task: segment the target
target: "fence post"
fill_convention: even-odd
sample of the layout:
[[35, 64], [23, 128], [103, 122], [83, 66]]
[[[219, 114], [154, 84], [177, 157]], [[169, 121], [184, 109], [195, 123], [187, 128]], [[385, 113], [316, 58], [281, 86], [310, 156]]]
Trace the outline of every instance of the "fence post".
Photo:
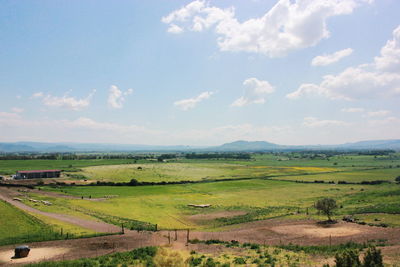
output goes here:
[[177, 235], [177, 229], [175, 229], [175, 240], [176, 242], [178, 238]]
[[187, 240], [186, 245], [187, 247], [189, 243], [189, 239], [190, 231], [191, 230], [187, 229]]
[[170, 231], [168, 231], [168, 244], [170, 245], [171, 244], [171, 240]]

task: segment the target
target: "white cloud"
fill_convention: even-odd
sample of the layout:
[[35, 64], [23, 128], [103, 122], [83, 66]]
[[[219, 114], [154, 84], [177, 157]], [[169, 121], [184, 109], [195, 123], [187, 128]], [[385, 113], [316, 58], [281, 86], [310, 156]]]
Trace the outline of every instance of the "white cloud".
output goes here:
[[[294, 92], [287, 94], [287, 97], [293, 99], [312, 94], [322, 95], [331, 99], [338, 99], [353, 100], [363, 98], [369, 98], [386, 97], [400, 95], [400, 72], [396, 69], [400, 70], [400, 63], [395, 60], [396, 57], [400, 58], [400, 49], [391, 49], [396, 45], [397, 47], [400, 33], [400, 26], [393, 31], [394, 38], [390, 41], [382, 48], [380, 57], [376, 57], [374, 63], [368, 64], [364, 64], [354, 67], [349, 67], [342, 72], [336, 75], [326, 75], [320, 84], [303, 84]], [[388, 51], [387, 47], [390, 47], [392, 58], [388, 56]]]
[[343, 58], [352, 54], [353, 50], [354, 49], [348, 48], [336, 52], [332, 54], [326, 54], [319, 56], [314, 57], [312, 60], [311, 65], [314, 66], [325, 66], [337, 62]]
[[112, 84], [109, 90], [108, 103], [109, 107], [116, 109], [118, 109], [122, 108], [125, 101], [125, 96], [127, 96], [133, 93], [133, 89], [128, 89], [128, 90], [124, 92], [119, 89], [118, 88], [117, 86], [113, 85]]
[[375, 62], [376, 66], [377, 69], [383, 71], [395, 72], [399, 73], [400, 71], [400, 26], [398, 26], [393, 32], [393, 39], [387, 41], [386, 45], [382, 48], [380, 52], [380, 56], [375, 58]]
[[196, 0], [162, 18], [162, 22], [169, 25], [168, 32], [174, 28], [173, 24], [180, 27], [179, 33], [184, 30], [199, 32], [213, 27], [218, 37], [218, 45], [221, 51], [241, 51], [259, 53], [272, 57], [284, 56], [291, 51], [309, 47], [315, 45], [323, 39], [328, 38], [330, 34], [326, 24], [327, 19], [333, 16], [349, 14], [360, 4], [371, 2], [366, 0], [297, 0], [293, 1], [289, 0], [280, 0], [268, 11], [261, 17], [249, 19], [241, 23], [236, 19], [234, 8], [221, 9], [217, 7], [211, 6], [208, 2]]
[[353, 113], [360, 113], [365, 111], [365, 109], [363, 108], [345, 108], [341, 109], [342, 112]]
[[[397, 129], [394, 131], [392, 130], [391, 132], [395, 133], [396, 132], [398, 137], [398, 134], [400, 134], [400, 118], [392, 116], [391, 117], [387, 117], [383, 119], [377, 120], [372, 120], [368, 121], [369, 125], [374, 127], [379, 126], [393, 126], [393, 129]], [[399, 138], [397, 137], [396, 137], [397, 139]]]
[[0, 119], [5, 120], [9, 120], [9, 119], [13, 120], [21, 118], [19, 117], [21, 116], [17, 113], [5, 112], [0, 112]]
[[167, 31], [170, 33], [178, 34], [183, 32], [184, 30], [182, 28], [175, 24], [171, 24], [168, 29]]
[[32, 98], [40, 98], [45, 106], [52, 107], [56, 107], [69, 109], [74, 111], [78, 111], [88, 107], [90, 104], [92, 98], [96, 91], [97, 90], [93, 90], [87, 97], [79, 99], [69, 96], [69, 92], [68, 92], [61, 97], [55, 96], [53, 96], [49, 94], [46, 95], [42, 92], [33, 93]]
[[259, 80], [256, 78], [248, 78], [242, 83], [245, 87], [245, 91], [243, 96], [235, 100], [231, 105], [231, 106], [236, 107], [240, 107], [251, 104], [261, 104], [265, 103], [265, 99], [267, 95], [273, 93], [275, 90], [273, 86], [267, 81]]
[[368, 116], [373, 117], [377, 117], [386, 116], [390, 114], [390, 111], [386, 110], [381, 110], [377, 111], [371, 111], [367, 113]]
[[321, 120], [314, 117], [305, 117], [303, 121], [303, 125], [307, 127], [314, 128], [318, 127], [337, 126], [342, 126], [347, 124], [347, 123], [343, 121], [333, 120]]
[[21, 113], [25, 110], [23, 108], [15, 107], [14, 106], [11, 110], [15, 113]]
[[174, 105], [183, 110], [188, 110], [193, 108], [200, 102], [211, 97], [214, 93], [215, 92], [206, 91], [204, 92], [203, 92], [197, 96], [192, 98], [186, 99], [181, 100], [174, 102]]
[[31, 97], [32, 98], [40, 98], [44, 96], [44, 93], [42, 92], [38, 92], [34, 93]]

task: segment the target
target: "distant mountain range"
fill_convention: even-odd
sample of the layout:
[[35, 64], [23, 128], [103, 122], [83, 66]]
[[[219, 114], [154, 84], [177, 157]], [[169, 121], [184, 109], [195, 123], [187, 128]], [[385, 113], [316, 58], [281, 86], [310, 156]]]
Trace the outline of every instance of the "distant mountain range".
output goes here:
[[303, 150], [393, 150], [400, 151], [400, 139], [395, 140], [377, 140], [363, 141], [352, 143], [348, 143], [336, 145], [305, 145], [300, 146], [280, 145], [268, 142], [262, 141], [237, 141], [230, 143], [228, 143], [212, 148], [216, 151], [280, 151]]
[[204, 147], [188, 146], [162, 146], [144, 145], [122, 144], [101, 144], [79, 143], [53, 143], [31, 142], [0, 143], [0, 152], [6, 152], [10, 153], [21, 152], [45, 152], [49, 153], [54, 152], [180, 152], [246, 152], [269, 151], [281, 151], [304, 150], [392, 150], [400, 151], [400, 139], [395, 140], [374, 140], [336, 145], [312, 145], [300, 146], [280, 145], [264, 141], [237, 141], [217, 146]]

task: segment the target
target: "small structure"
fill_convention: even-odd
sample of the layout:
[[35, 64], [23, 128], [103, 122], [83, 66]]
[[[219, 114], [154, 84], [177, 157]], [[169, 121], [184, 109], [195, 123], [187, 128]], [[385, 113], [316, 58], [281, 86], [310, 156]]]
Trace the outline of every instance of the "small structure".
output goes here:
[[53, 204], [51, 202], [42, 200], [41, 202], [46, 205], [49, 206]]
[[26, 179], [45, 178], [56, 178], [60, 177], [61, 171], [62, 170], [58, 170], [54, 169], [56, 170], [41, 170], [21, 171], [17, 171], [14, 179]]
[[19, 246], [15, 248], [15, 253], [14, 258], [23, 258], [28, 256], [30, 251], [30, 250], [29, 246], [23, 245], [24, 246]]
[[211, 206], [211, 204], [188, 204], [188, 206], [200, 208], [206, 208]]

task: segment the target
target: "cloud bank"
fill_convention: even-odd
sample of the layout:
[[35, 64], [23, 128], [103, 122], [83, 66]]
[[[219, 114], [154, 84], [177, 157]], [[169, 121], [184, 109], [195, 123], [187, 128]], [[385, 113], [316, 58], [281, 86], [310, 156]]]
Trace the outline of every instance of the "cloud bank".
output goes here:
[[280, 0], [268, 11], [262, 17], [251, 18], [240, 23], [235, 15], [235, 11], [234, 7], [223, 9], [213, 6], [211, 6], [207, 1], [196, 0], [179, 9], [178, 9], [163, 17], [161, 21], [169, 26], [167, 31], [176, 34], [180, 34], [186, 31], [201, 32], [213, 28], [218, 37], [217, 40], [218, 46], [221, 51], [240, 51], [258, 53], [271, 57], [278, 57], [283, 56], [293, 51], [313, 46], [330, 36], [326, 21], [331, 17], [350, 14], [361, 4], [371, 2], [367, 0], [299, 0], [294, 1], [286, 0]]

